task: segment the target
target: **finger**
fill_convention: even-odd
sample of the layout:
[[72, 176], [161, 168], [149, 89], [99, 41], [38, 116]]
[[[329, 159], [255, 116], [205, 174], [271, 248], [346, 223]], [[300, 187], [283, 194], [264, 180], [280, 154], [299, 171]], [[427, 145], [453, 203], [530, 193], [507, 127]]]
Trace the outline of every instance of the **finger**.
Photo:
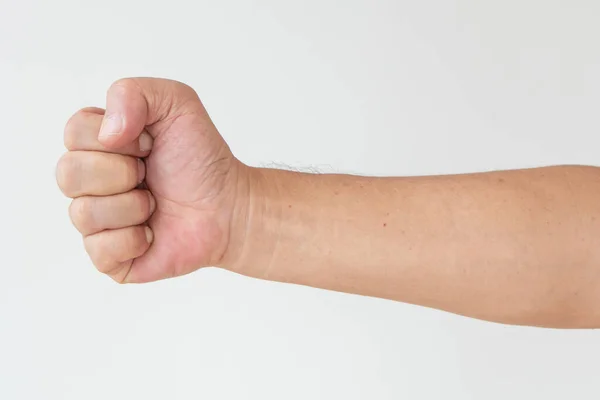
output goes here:
[[[154, 244], [141, 256], [136, 258], [130, 266], [128, 272], [122, 283], [133, 283], [137, 284], [157, 281], [183, 275], [188, 273], [195, 269], [193, 267], [186, 269], [185, 266], [195, 265], [200, 256], [209, 244], [202, 241], [196, 241], [185, 253], [177, 252], [176, 248], [180, 248], [182, 236], [169, 234], [172, 229], [172, 219], [164, 213], [155, 213], [148, 223], [156, 235], [154, 239]], [[183, 229], [191, 235], [196, 229], [196, 225]]]
[[75, 151], [65, 153], [57, 164], [56, 177], [58, 185], [65, 195], [72, 198], [88, 195], [101, 196], [113, 195], [126, 192], [134, 188], [141, 183], [145, 176], [145, 165], [143, 161], [137, 158], [117, 154], [89, 151]]
[[[118, 148], [134, 141], [146, 127], [163, 122], [173, 123], [178, 117], [191, 114], [207, 116], [206, 112], [194, 90], [185, 84], [171, 80], [148, 78], [130, 78], [117, 81], [109, 89], [107, 95], [107, 108], [98, 138], [103, 145], [110, 148]], [[153, 126], [148, 132], [154, 137], [159, 133], [161, 127]]]
[[86, 108], [77, 112], [70, 118], [65, 127], [64, 134], [64, 139], [65, 147], [71, 151], [81, 150], [110, 152], [138, 157], [144, 157], [148, 156], [153, 144], [153, 140], [149, 133], [143, 131], [136, 141], [131, 142], [120, 148], [110, 149], [103, 145], [98, 139], [98, 135], [104, 114], [104, 110], [95, 108]]
[[84, 238], [84, 246], [93, 263], [99, 271], [112, 277], [119, 282], [123, 281], [133, 260], [142, 255], [148, 250], [153, 240], [153, 231], [147, 226], [140, 225], [114, 230], [106, 230]]
[[118, 229], [141, 224], [148, 220], [154, 211], [155, 207], [155, 202], [154, 198], [148, 190], [133, 190], [129, 192], [110, 196], [97, 197], [93, 196], [85, 196], [74, 199], [69, 208], [69, 213], [72, 223], [82, 235], [87, 236], [109, 229]]
[[100, 115], [104, 115], [105, 111], [104, 109], [96, 107], [86, 107], [82, 109], [81, 108], [80, 112], [84, 112], [97, 114]]

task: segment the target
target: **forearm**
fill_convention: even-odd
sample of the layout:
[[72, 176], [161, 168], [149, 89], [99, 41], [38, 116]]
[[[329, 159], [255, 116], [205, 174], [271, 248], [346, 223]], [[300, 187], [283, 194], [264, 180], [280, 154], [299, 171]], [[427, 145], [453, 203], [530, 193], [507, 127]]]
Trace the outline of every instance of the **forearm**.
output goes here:
[[238, 250], [229, 269], [254, 277], [385, 298], [431, 307], [478, 318], [507, 323], [563, 327], [600, 326], [600, 237], [600, 171], [587, 167], [551, 167], [526, 170], [447, 176], [402, 178], [372, 178], [344, 175], [318, 175], [266, 169], [251, 169], [248, 188], [248, 208], [243, 212], [244, 228], [237, 240]]

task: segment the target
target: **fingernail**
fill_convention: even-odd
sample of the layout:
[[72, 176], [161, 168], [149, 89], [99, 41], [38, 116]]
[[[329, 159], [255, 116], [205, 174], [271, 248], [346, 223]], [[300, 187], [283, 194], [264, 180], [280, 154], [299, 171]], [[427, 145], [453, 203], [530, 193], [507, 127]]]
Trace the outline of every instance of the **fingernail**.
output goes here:
[[121, 133], [123, 122], [122, 116], [119, 114], [106, 114], [104, 118], [100, 129], [99, 136], [100, 139], [118, 135]]
[[151, 215], [154, 211], [156, 207], [156, 202], [153, 196], [149, 190], [148, 192], [150, 208], [150, 213]]
[[152, 243], [154, 237], [153, 232], [150, 227], [146, 226], [145, 228], [145, 232], [146, 238], [148, 243]]
[[148, 134], [148, 133], [144, 132], [140, 135], [139, 140], [139, 147], [141, 152], [145, 152], [150, 151], [152, 147], [153, 141], [152, 137]]
[[140, 183], [144, 180], [145, 176], [145, 163], [140, 159], [138, 159], [138, 182]]

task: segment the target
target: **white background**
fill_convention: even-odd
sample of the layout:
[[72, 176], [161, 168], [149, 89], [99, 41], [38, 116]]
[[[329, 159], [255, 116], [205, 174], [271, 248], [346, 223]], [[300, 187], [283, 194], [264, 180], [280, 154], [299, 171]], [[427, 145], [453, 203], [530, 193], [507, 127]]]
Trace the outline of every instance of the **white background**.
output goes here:
[[463, 172], [569, 163], [598, 165], [600, 158], [600, 4], [597, 0], [423, 1], [243, 0], [97, 1], [0, 0], [0, 250], [0, 399], [566, 399], [598, 399], [600, 395], [600, 331], [558, 331], [496, 325], [393, 302], [253, 280], [210, 268], [185, 277], [142, 286], [119, 286], [95, 271], [85, 254], [80, 239], [67, 216], [68, 203], [56, 187], [53, 168], [62, 151], [62, 129], [69, 116], [84, 105], [102, 106], [106, 89], [116, 79], [129, 76], [157, 76], [185, 81], [197, 90], [235, 154], [251, 165], [279, 163], [303, 168], [380, 175], [413, 175]]

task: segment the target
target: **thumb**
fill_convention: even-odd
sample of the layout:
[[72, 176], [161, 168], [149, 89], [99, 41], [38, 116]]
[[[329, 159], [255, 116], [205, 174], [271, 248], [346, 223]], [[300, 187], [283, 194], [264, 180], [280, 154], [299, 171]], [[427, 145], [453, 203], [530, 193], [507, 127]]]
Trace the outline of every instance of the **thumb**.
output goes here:
[[[172, 119], [180, 115], [191, 112], [204, 111], [195, 91], [187, 85], [176, 81], [152, 78], [128, 78], [119, 80], [112, 84], [107, 93], [106, 110], [98, 136], [98, 140], [105, 146], [109, 148], [119, 148], [129, 144], [138, 138], [146, 126], [152, 125], [163, 120]], [[154, 137], [158, 132], [149, 131]]]

